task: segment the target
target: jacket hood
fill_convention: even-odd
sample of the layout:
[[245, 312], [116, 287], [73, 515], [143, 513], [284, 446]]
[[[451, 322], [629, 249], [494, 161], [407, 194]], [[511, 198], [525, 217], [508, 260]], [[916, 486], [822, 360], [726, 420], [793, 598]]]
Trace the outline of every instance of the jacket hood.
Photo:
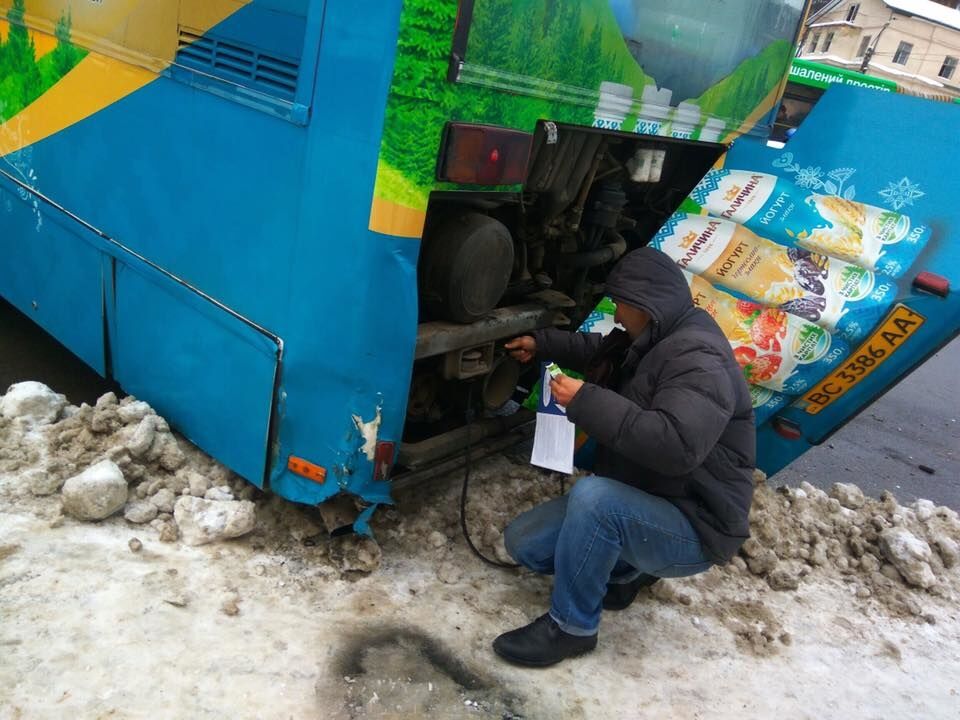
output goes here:
[[654, 342], [667, 333], [682, 316], [694, 307], [688, 283], [679, 267], [665, 253], [650, 247], [643, 247], [630, 252], [621, 258], [609, 275], [605, 285], [606, 293], [614, 300], [643, 310], [650, 314], [655, 323], [652, 336]]

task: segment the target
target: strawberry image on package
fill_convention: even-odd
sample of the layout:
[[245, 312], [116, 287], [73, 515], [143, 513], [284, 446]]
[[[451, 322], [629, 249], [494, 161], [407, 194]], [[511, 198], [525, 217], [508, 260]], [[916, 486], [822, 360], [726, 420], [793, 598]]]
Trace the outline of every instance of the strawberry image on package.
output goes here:
[[721, 169], [709, 171], [689, 196], [711, 215], [734, 221], [769, 239], [847, 261], [889, 277], [899, 277], [909, 269], [930, 238], [930, 228], [912, 222], [910, 216], [832, 195], [821, 195], [802, 188], [789, 181], [770, 174], [740, 170]]
[[822, 327], [774, 308], [769, 308], [749, 300], [741, 300], [715, 287], [705, 279], [684, 270], [694, 303], [712, 316], [730, 342], [736, 359], [743, 369], [747, 382], [777, 391], [795, 395], [804, 392], [825, 377], [833, 367], [849, 354], [849, 346], [842, 340], [834, 337]]
[[877, 323], [896, 297], [897, 289], [892, 280], [877, 278], [875, 274], [861, 267], [800, 248], [783, 246], [758, 236], [746, 228], [728, 220], [679, 212], [671, 216], [651, 241], [651, 245], [663, 251], [681, 267], [731, 291], [737, 295], [784, 311], [818, 325], [831, 332], [836, 331], [849, 342], [859, 340]]

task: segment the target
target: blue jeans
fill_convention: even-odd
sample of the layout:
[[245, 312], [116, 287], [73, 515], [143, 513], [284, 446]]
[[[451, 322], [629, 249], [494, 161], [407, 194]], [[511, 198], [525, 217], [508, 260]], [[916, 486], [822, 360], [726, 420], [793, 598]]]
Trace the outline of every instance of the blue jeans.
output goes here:
[[504, 532], [505, 545], [511, 556], [522, 565], [538, 573], [555, 575], [550, 614], [564, 632], [583, 636], [594, 635], [598, 630], [603, 598], [608, 583], [626, 583], [644, 574], [659, 577], [680, 577], [696, 574], [709, 568], [713, 563], [701, 545], [698, 535], [682, 512], [669, 501], [612, 479], [598, 476], [580, 478], [567, 495], [537, 506], [514, 519]]

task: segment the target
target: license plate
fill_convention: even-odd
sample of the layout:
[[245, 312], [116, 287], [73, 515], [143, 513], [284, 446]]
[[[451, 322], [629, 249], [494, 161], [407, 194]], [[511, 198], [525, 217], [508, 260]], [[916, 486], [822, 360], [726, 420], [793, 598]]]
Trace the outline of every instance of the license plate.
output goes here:
[[807, 413], [814, 415], [842, 396], [851, 388], [866, 378], [898, 349], [925, 321], [924, 317], [904, 305], [898, 304], [876, 331], [847, 358], [844, 364], [816, 386], [803, 397], [801, 402], [805, 404], [804, 408]]

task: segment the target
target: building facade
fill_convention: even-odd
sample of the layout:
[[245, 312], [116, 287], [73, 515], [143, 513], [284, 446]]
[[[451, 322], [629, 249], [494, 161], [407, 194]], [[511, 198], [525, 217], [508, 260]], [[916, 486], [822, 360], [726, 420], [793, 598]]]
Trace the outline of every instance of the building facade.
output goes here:
[[798, 53], [802, 58], [893, 80], [903, 90], [912, 94], [943, 99], [960, 98], [960, 1], [950, 0], [833, 0], [809, 17]]

